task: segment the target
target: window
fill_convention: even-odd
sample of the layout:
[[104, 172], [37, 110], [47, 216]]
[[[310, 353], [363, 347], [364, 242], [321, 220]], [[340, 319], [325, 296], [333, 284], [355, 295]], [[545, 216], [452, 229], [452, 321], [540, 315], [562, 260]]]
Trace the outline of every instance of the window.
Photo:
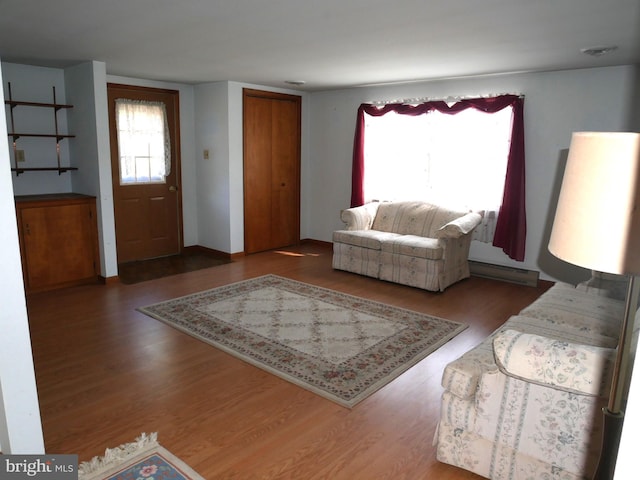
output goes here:
[[498, 212], [502, 200], [511, 132], [512, 109], [508, 107], [494, 114], [471, 109], [464, 110], [455, 115], [448, 115], [435, 110], [416, 116], [403, 115], [392, 111], [382, 116], [365, 116], [365, 141], [364, 145], [365, 165], [364, 183], [365, 201], [378, 200], [423, 200], [465, 211]]
[[116, 117], [118, 137], [120, 174], [120, 185], [127, 185], [155, 183], [164, 183], [171, 169], [170, 144], [165, 104], [161, 102], [148, 102], [124, 99], [116, 99]]
[[477, 211], [483, 214], [483, 224], [474, 233], [474, 238], [501, 247], [511, 258], [523, 261], [526, 235], [524, 156], [523, 98], [515, 95], [503, 95], [498, 97], [462, 100], [452, 105], [441, 101], [427, 102], [419, 105], [391, 104], [380, 107], [364, 104], [359, 107], [354, 144], [351, 207], [373, 200], [427, 200], [456, 209]]

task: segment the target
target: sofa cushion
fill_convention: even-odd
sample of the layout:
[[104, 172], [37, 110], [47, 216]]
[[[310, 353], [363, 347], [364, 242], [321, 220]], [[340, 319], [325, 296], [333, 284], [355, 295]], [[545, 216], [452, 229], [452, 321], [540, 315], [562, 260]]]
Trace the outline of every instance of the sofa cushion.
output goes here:
[[333, 243], [342, 243], [376, 250], [380, 250], [382, 243], [401, 236], [400, 234], [388, 232], [384, 232], [373, 230], [356, 230], [352, 231], [348, 230], [338, 230], [333, 232]]
[[609, 337], [617, 343], [620, 325], [624, 311], [624, 302], [604, 296], [599, 296], [577, 289], [570, 285], [558, 282], [535, 301], [521, 311], [520, 315], [537, 318], [551, 324], [556, 324], [559, 329], [566, 329], [579, 330], [586, 334], [592, 334]]
[[569, 392], [602, 397], [607, 396], [616, 350], [588, 345], [582, 345], [513, 330], [505, 330], [497, 334], [493, 341], [496, 362], [501, 371], [506, 375], [512, 376], [528, 382], [549, 386]]
[[391, 253], [404, 255], [408, 256], [433, 260], [438, 260], [443, 258], [443, 249], [440, 243], [437, 239], [430, 238], [413, 235], [403, 235], [394, 238], [386, 239], [381, 246], [382, 251]]
[[590, 328], [586, 328], [582, 325], [576, 325], [569, 322], [565, 323], [555, 321], [549, 322], [541, 318], [529, 317], [522, 315], [514, 315], [505, 323], [501, 330], [510, 329], [542, 336], [553, 339], [569, 341], [569, 342], [608, 348], [616, 348], [617, 343], [617, 339], [610, 336], [599, 334], [596, 329]]
[[395, 202], [381, 203], [378, 208], [374, 221], [371, 228], [378, 231], [393, 232], [408, 235], [415, 235], [425, 237], [435, 237], [437, 230], [449, 222], [457, 218], [464, 216], [464, 212], [456, 212], [423, 202], [415, 201], [417, 202]]

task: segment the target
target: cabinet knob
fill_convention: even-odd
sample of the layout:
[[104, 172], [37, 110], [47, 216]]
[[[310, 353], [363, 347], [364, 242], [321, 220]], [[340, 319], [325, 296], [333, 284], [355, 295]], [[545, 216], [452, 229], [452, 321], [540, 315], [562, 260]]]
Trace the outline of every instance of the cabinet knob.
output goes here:
[[178, 191], [178, 187], [173, 185], [169, 187], [169, 191], [172, 192], [176, 192]]

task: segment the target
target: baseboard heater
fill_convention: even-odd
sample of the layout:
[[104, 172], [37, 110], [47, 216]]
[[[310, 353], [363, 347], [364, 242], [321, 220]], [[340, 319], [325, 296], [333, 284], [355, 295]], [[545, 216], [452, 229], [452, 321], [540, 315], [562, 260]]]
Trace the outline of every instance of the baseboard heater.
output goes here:
[[529, 270], [474, 261], [469, 261], [470, 270], [472, 275], [487, 278], [534, 287], [538, 286], [539, 272], [537, 271]]

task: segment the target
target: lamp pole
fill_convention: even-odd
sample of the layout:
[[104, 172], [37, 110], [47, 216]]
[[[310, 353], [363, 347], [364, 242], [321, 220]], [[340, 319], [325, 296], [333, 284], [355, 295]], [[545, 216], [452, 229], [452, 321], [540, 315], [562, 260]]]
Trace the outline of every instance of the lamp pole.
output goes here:
[[611, 390], [607, 407], [603, 408], [604, 421], [601, 453], [597, 469], [594, 476], [594, 480], [613, 480], [624, 417], [624, 413], [622, 409], [622, 405], [628, 383], [628, 374], [630, 347], [633, 330], [635, 311], [638, 305], [639, 286], [635, 275], [630, 275], [629, 280], [624, 315], [621, 327], [617, 353], [613, 372]]

